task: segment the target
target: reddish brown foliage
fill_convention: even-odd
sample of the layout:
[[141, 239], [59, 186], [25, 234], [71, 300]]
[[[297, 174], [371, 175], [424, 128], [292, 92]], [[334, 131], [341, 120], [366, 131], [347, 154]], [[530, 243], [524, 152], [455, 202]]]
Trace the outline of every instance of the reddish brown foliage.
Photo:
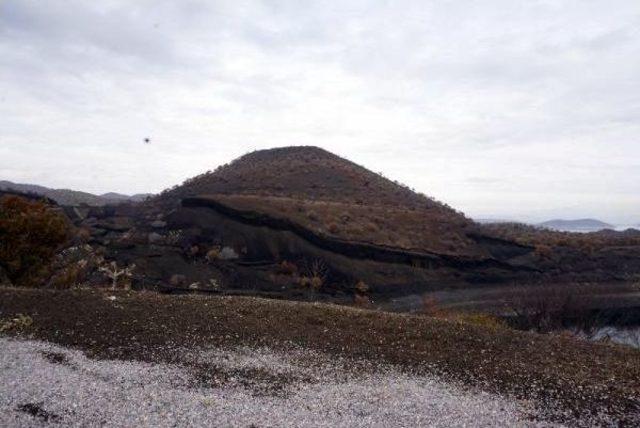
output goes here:
[[0, 199], [0, 265], [14, 285], [32, 286], [42, 279], [53, 256], [63, 243], [67, 240], [69, 231], [66, 222], [62, 215], [52, 210], [50, 206], [42, 202], [29, 200], [16, 196], [5, 196]]

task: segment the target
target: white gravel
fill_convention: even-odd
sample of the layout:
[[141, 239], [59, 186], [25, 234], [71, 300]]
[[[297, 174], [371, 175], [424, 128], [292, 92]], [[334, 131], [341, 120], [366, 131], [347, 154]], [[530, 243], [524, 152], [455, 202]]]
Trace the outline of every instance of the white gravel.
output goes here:
[[[183, 362], [202, 364], [207, 374], [207, 367], [216, 367], [204, 383], [189, 366], [117, 361], [103, 361], [88, 359], [80, 352], [41, 342], [0, 338], [0, 427], [55, 425], [70, 426], [162, 427], [167, 426], [278, 426], [349, 427], [364, 426], [395, 427], [508, 426], [513, 427], [535, 425], [526, 417], [532, 410], [525, 403], [479, 392], [469, 392], [428, 377], [406, 375], [388, 368], [359, 367], [350, 371], [347, 361], [330, 360], [325, 356], [301, 350], [285, 354], [267, 349], [247, 349], [192, 351], [184, 352]], [[280, 384], [281, 388], [271, 391], [270, 384]]]

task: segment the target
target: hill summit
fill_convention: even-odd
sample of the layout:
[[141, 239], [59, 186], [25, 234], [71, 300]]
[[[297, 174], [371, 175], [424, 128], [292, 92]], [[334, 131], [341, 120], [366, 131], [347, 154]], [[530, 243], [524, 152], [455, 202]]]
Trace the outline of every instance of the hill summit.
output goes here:
[[405, 186], [390, 180], [363, 167], [318, 147], [310, 146], [293, 146], [252, 152], [216, 169], [190, 179], [181, 185], [164, 193], [163, 198], [181, 198], [192, 196], [210, 194], [235, 194], [283, 197], [319, 201], [346, 202], [363, 205], [390, 206], [409, 208], [439, 208], [446, 209], [444, 205], [416, 192]]

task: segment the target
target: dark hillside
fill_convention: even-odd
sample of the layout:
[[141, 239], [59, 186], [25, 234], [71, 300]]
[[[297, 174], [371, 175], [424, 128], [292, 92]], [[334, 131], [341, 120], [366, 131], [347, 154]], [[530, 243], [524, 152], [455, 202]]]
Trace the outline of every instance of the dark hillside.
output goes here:
[[431, 251], [445, 254], [475, 256], [488, 256], [467, 235], [474, 226], [464, 215], [441, 203], [320, 148], [301, 146], [258, 151], [246, 155], [214, 171], [197, 176], [149, 201], [149, 205], [167, 208], [176, 206], [187, 197], [208, 197], [236, 209], [288, 220], [321, 235], [341, 239], [415, 251]]
[[372, 205], [397, 206], [409, 209], [419, 209], [424, 208], [445, 210], [453, 216], [461, 216], [461, 214], [446, 206], [354, 163], [317, 147], [307, 146], [298, 146], [257, 151], [243, 156], [215, 170], [193, 178], [160, 196], [161, 200], [180, 199], [190, 196], [213, 194], [242, 194], [285, 197], [297, 199], [345, 202], [360, 205]]

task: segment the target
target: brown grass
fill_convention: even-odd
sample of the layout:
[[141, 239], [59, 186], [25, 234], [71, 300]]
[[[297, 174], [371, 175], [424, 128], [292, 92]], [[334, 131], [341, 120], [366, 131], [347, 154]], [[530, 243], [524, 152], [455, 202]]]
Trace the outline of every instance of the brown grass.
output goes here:
[[410, 210], [402, 207], [360, 205], [346, 202], [301, 200], [284, 197], [249, 195], [207, 195], [217, 201], [237, 210], [267, 214], [272, 217], [287, 219], [305, 227], [320, 235], [350, 241], [367, 243], [415, 251], [431, 251], [440, 253], [474, 255], [477, 248], [465, 234], [472, 224], [463, 217], [451, 216], [449, 212], [436, 207]]
[[482, 230], [492, 235], [517, 242], [524, 245], [534, 246], [539, 257], [544, 259], [552, 257], [554, 248], [565, 247], [579, 250], [586, 255], [590, 255], [599, 250], [609, 247], [619, 247], [640, 246], [640, 232], [626, 232], [604, 231], [586, 233], [564, 232], [547, 229], [519, 223], [496, 223], [481, 225]]

